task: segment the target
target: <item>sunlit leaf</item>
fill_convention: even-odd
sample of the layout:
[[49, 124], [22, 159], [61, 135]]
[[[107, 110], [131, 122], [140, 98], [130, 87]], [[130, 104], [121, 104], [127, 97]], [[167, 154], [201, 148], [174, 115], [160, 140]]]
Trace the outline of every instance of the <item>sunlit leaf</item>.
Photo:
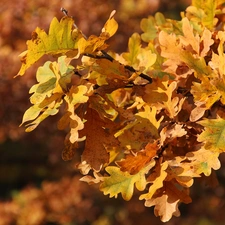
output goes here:
[[118, 165], [120, 166], [121, 171], [125, 172], [126, 171], [130, 173], [132, 175], [137, 173], [143, 168], [144, 168], [147, 163], [148, 163], [155, 157], [158, 150], [158, 147], [156, 142], [154, 143], [149, 143], [144, 147], [146, 148], [142, 150], [137, 153], [130, 154], [126, 156], [126, 158], [121, 161], [118, 161], [117, 164]]
[[167, 175], [167, 172], [165, 171], [167, 168], [168, 164], [169, 163], [165, 162], [163, 164], [158, 167], [156, 165], [156, 169], [159, 169], [150, 175], [148, 178], [148, 182], [152, 183], [148, 191], [148, 193], [144, 194], [143, 194], [138, 198], [141, 200], [146, 199], [151, 199], [153, 195], [154, 195], [156, 191], [162, 187], [163, 187], [163, 182], [165, 179]]
[[119, 168], [114, 166], [110, 166], [106, 167], [106, 171], [108, 172], [110, 176], [108, 177], [104, 177], [103, 183], [100, 185], [100, 189], [105, 195], [109, 194], [110, 199], [112, 197], [118, 198], [117, 197], [120, 192], [124, 200], [130, 200], [133, 195], [134, 189], [134, 184], [139, 191], [143, 191], [144, 190], [146, 185], [146, 181], [145, 174], [155, 165], [155, 161], [152, 161], [151, 163], [136, 174], [135, 175], [131, 175], [127, 172], [122, 172]]
[[78, 52], [74, 49], [76, 41], [72, 36], [72, 33], [74, 21], [71, 17], [64, 17], [59, 22], [55, 17], [51, 22], [48, 35], [43, 29], [38, 28], [33, 32], [31, 40], [27, 41], [27, 46], [28, 50], [23, 54], [21, 59], [22, 65], [18, 75], [23, 75], [28, 68], [33, 64], [39, 60], [43, 55], [48, 54], [52, 55], [65, 54], [71, 51], [75, 56]]
[[[196, 16], [202, 24], [206, 26], [207, 28], [212, 29], [215, 24], [215, 20], [217, 20], [214, 18], [215, 16], [217, 4], [217, 1], [213, 0], [193, 0], [192, 3], [193, 7], [196, 7], [198, 13], [195, 14]], [[191, 9], [187, 9], [187, 11], [189, 10]]]
[[200, 174], [203, 173], [207, 176], [209, 176], [211, 173], [212, 169], [217, 170], [219, 169], [221, 165], [219, 159], [218, 160], [219, 155], [219, 152], [207, 150], [203, 148], [202, 148], [199, 150], [194, 152], [190, 152], [186, 155], [188, 159], [188, 160], [192, 161], [190, 163], [190, 170], [194, 173]]

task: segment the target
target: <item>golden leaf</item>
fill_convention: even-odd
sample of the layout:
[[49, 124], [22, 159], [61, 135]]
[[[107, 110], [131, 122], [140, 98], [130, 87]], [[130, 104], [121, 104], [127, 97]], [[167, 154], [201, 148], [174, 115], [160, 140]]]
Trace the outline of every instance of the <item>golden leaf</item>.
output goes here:
[[71, 17], [64, 17], [59, 21], [55, 17], [51, 22], [48, 35], [43, 29], [38, 28], [33, 32], [31, 40], [27, 41], [27, 46], [28, 50], [21, 54], [22, 59], [21, 57], [22, 65], [20, 70], [17, 75], [23, 75], [28, 68], [40, 59], [43, 55], [48, 54], [52, 55], [65, 54], [69, 52], [75, 52], [72, 54], [76, 55], [78, 51], [74, 49], [75, 44], [77, 40], [73, 40], [72, 33], [74, 21]]
[[117, 197], [120, 192], [124, 200], [130, 200], [133, 194], [134, 190], [134, 184], [139, 191], [143, 191], [144, 190], [146, 185], [146, 181], [145, 174], [155, 165], [155, 161], [152, 161], [152, 162], [141, 170], [136, 174], [132, 175], [127, 172], [122, 172], [119, 168], [114, 166], [110, 166], [106, 167], [106, 171], [108, 172], [110, 176], [108, 177], [104, 177], [103, 183], [100, 185], [100, 189], [105, 195], [109, 194], [110, 199], [112, 197], [118, 198]]

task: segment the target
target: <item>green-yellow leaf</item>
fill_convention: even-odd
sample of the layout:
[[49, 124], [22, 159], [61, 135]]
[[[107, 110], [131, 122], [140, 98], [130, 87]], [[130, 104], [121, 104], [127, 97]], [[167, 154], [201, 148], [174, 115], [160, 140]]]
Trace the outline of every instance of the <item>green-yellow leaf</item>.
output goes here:
[[32, 104], [38, 104], [42, 102], [46, 97], [50, 97], [53, 93], [63, 93], [68, 90], [67, 89], [67, 84], [71, 83], [71, 77], [73, 73], [73, 67], [65, 62], [65, 56], [63, 56], [58, 58], [58, 62], [49, 62], [49, 61], [44, 64], [44, 66], [38, 68], [36, 76], [39, 83], [32, 86], [29, 92], [30, 93], [35, 93], [31, 96], [30, 100]]
[[215, 150], [219, 152], [225, 152], [225, 120], [222, 118], [218, 118], [216, 119], [205, 119], [201, 121], [197, 122], [200, 124], [204, 127], [204, 131], [199, 135], [198, 140], [200, 142], [206, 143], [205, 144], [205, 148], [208, 149], [213, 149], [215, 152]]
[[140, 23], [141, 28], [144, 33], [141, 36], [142, 40], [146, 42], [147, 42], [151, 41], [155, 39], [157, 35], [157, 30], [155, 26], [155, 21], [154, 17], [150, 16], [151, 17], [142, 19], [141, 24]]
[[133, 66], [133, 68], [135, 64], [139, 64], [139, 60], [137, 58], [138, 54], [140, 50], [141, 41], [140, 36], [138, 33], [134, 33], [129, 39], [128, 46], [128, 51], [130, 52], [124, 53], [123, 52], [122, 57], [126, 60], [128, 64]]
[[[28, 124], [26, 124], [26, 132], [30, 132], [34, 130], [41, 122], [49, 116], [51, 115], [52, 116], [58, 113], [59, 109], [58, 109], [59, 107], [62, 103], [62, 101], [58, 102], [52, 102], [52, 104], [42, 111], [44, 112], [40, 114], [35, 120]], [[24, 120], [23, 123], [25, 122]]]
[[134, 184], [139, 191], [143, 191], [145, 188], [147, 183], [146, 181], [145, 174], [155, 165], [155, 161], [153, 160], [152, 160], [149, 165], [144, 168], [134, 175], [131, 175], [127, 172], [122, 172], [119, 168], [114, 166], [110, 166], [106, 167], [106, 171], [108, 172], [110, 176], [108, 177], [104, 177], [103, 182], [100, 186], [100, 190], [106, 195], [109, 194], [110, 199], [112, 197], [118, 198], [117, 197], [120, 192], [124, 200], [130, 200], [133, 195], [134, 189]]
[[[195, 15], [199, 18], [203, 25], [205, 25], [207, 28], [212, 29], [215, 23], [215, 16], [217, 4], [217, 1], [213, 0], [193, 0], [192, 3], [193, 6], [196, 7], [199, 12], [199, 13]], [[203, 10], [204, 14], [202, 12]]]
[[27, 41], [27, 51], [21, 54], [21, 59], [22, 65], [18, 75], [23, 75], [28, 68], [40, 59], [43, 55], [48, 54], [52, 55], [65, 54], [69, 52], [73, 52], [74, 57], [77, 53], [77, 50], [74, 49], [75, 45], [78, 40], [74, 39], [72, 35], [74, 20], [69, 17], [64, 17], [59, 21], [54, 17], [51, 23], [49, 30], [49, 35], [43, 30], [39, 28], [36, 28], [32, 35], [32, 39]]
[[43, 109], [38, 106], [38, 105], [34, 105], [32, 106], [28, 109], [26, 111], [23, 116], [22, 122], [20, 126], [26, 122], [29, 121], [34, 120], [39, 115], [42, 110]]

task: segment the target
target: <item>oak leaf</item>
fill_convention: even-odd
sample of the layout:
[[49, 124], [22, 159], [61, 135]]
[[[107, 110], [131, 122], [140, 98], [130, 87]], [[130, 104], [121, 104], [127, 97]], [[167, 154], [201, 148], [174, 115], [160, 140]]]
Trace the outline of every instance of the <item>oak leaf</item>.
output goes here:
[[69, 135], [67, 135], [64, 142], [64, 148], [62, 152], [62, 159], [65, 161], [71, 160], [74, 156], [76, 151], [77, 148], [78, 150], [78, 144], [77, 142], [71, 143], [71, 141], [69, 139]]
[[151, 187], [150, 185], [148, 192], [149, 193], [143, 194], [138, 198], [141, 200], [145, 199], [146, 200], [151, 199], [153, 195], [154, 195], [157, 190], [163, 187], [163, 183], [167, 176], [167, 174], [166, 170], [168, 166], [168, 163], [166, 161], [161, 164], [162, 165], [155, 166], [155, 171], [149, 175], [148, 180], [147, 178], [148, 183], [151, 183]]
[[141, 39], [139, 34], [138, 33], [134, 33], [129, 39], [128, 46], [128, 52], [122, 54], [122, 56], [126, 61], [128, 64], [134, 66], [132, 67], [136, 67], [139, 63], [139, 61], [137, 57], [140, 50], [141, 44]]
[[145, 93], [143, 97], [143, 100], [149, 103], [153, 103], [153, 104], [156, 108], [160, 110], [162, 109], [166, 109], [166, 112], [170, 118], [174, 118], [180, 111], [182, 107], [182, 105], [185, 99], [180, 97], [176, 95], [174, 95], [174, 91], [175, 91], [177, 87], [177, 83], [175, 81], [170, 83], [169, 82], [168, 78], [158, 79], [152, 83], [145, 86]]
[[81, 178], [80, 181], [87, 182], [89, 185], [99, 183], [103, 181], [104, 180], [103, 176], [95, 171], [93, 172], [93, 176], [87, 175]]
[[129, 40], [128, 47], [129, 52], [125, 53], [122, 54], [122, 57], [126, 60], [126, 64], [130, 65], [131, 66], [136, 70], [140, 72], [146, 73], [150, 71], [153, 65], [156, 61], [157, 56], [155, 55], [157, 54], [153, 53], [152, 52], [148, 47], [146, 48], [142, 48], [141, 45], [141, 39], [139, 34], [135, 33], [134, 33]]
[[194, 173], [193, 169], [192, 171], [191, 168], [191, 163], [185, 163], [185, 160], [188, 159], [184, 156], [177, 156], [170, 160], [168, 160], [168, 164], [167, 173], [168, 174], [167, 179], [169, 181], [174, 180], [184, 187], [191, 187], [193, 184], [193, 177], [199, 177], [201, 176], [197, 173]]
[[209, 0], [203, 1], [205, 0], [193, 0], [192, 2], [192, 6], [189, 6], [186, 10], [188, 13], [192, 15], [191, 18], [193, 21], [197, 21], [200, 22], [206, 27], [210, 29], [213, 29], [217, 21], [216, 17], [215, 19], [216, 9], [219, 4], [222, 4], [218, 2], [220, 1]]
[[212, 169], [217, 170], [219, 169], [221, 165], [219, 159], [218, 160], [219, 154], [219, 152], [207, 150], [203, 147], [197, 151], [193, 152], [190, 152], [186, 154], [187, 159], [190, 160], [190, 172], [194, 174], [199, 174], [199, 175], [204, 172], [205, 176], [209, 176], [211, 173], [211, 171]]
[[84, 130], [80, 133], [85, 136], [86, 136], [85, 148], [82, 154], [82, 161], [86, 161], [91, 167], [97, 171], [98, 171], [109, 162], [109, 153], [107, 152], [107, 148], [111, 146], [113, 147], [118, 145], [118, 141], [115, 138], [110, 132], [111, 132], [111, 128], [114, 126], [113, 122], [105, 118], [105, 120], [101, 120], [98, 113], [94, 110], [89, 108], [84, 118], [88, 121], [85, 124]]
[[[192, 43], [191, 49], [190, 50], [190, 45], [186, 37], [181, 35], [177, 36], [174, 34], [169, 34], [162, 30], [159, 34], [159, 40], [161, 51], [161, 55], [166, 58], [168, 62], [167, 63], [178, 65], [183, 64], [187, 65], [190, 69], [194, 69], [195, 71], [195, 75], [196, 77], [208, 75], [212, 72], [209, 66], [207, 66], [204, 58], [200, 56], [199, 48], [200, 44], [200, 40], [199, 36], [197, 36], [191, 35], [194, 41], [195, 39], [195, 43]], [[183, 21], [183, 27], [182, 27], [184, 34], [186, 33], [185, 28], [186, 30], [186, 26], [188, 26], [191, 33], [193, 31], [192, 30], [189, 24], [190, 23], [187, 18], [184, 18]], [[189, 37], [190, 35], [191, 34], [185, 34]]]
[[135, 151], [140, 150], [150, 142], [152, 142], [159, 137], [158, 129], [162, 120], [164, 119], [161, 116], [158, 120], [156, 119], [157, 109], [146, 104], [143, 105], [143, 110], [140, 110], [137, 114], [136, 112], [134, 120], [129, 123], [123, 128], [116, 133], [115, 135], [121, 143], [121, 147], [122, 146], [127, 149], [131, 149]]
[[141, 22], [140, 26], [143, 32], [144, 32], [141, 36], [142, 40], [146, 41], [144, 42], [149, 42], [153, 40], [157, 37], [157, 31], [154, 17], [152, 16], [150, 16], [150, 17], [142, 19]]
[[59, 93], [64, 94], [67, 90], [67, 85], [71, 82], [71, 78], [73, 74], [73, 69], [75, 68], [67, 63], [70, 63], [66, 60], [65, 56], [61, 56], [63, 57], [59, 57], [57, 62], [53, 62], [47, 61], [43, 66], [39, 67], [36, 74], [36, 78], [38, 82], [37, 84], [33, 85], [30, 89], [29, 93], [33, 93], [30, 99], [31, 103], [34, 104], [40, 104], [45, 98], [55, 94], [55, 93]]
[[203, 146], [207, 149], [215, 151], [216, 151], [220, 152], [218, 153], [225, 152], [225, 120], [222, 118], [218, 118], [216, 119], [205, 119], [198, 122], [198, 123], [204, 127], [204, 128], [203, 132], [199, 135], [197, 140], [200, 142], [202, 142], [206, 145]]
[[117, 23], [113, 17], [115, 13], [115, 11], [113, 11], [102, 29], [102, 33], [98, 36], [94, 35], [91, 35], [88, 39], [82, 38], [80, 38], [77, 45], [78, 47], [79, 55], [82, 54], [95, 54], [99, 51], [103, 50], [107, 48], [107, 46], [105, 43], [105, 41], [109, 39], [110, 37], [114, 35], [118, 28], [118, 24]]
[[187, 132], [183, 127], [183, 125], [179, 124], [175, 124], [167, 126], [166, 126], [161, 130], [160, 134], [161, 140], [161, 144], [165, 142], [166, 140], [170, 142], [174, 140], [175, 138], [180, 137], [181, 137], [187, 134]]
[[161, 220], [161, 221], [166, 222], [170, 220], [173, 215], [177, 217], [180, 216], [180, 212], [178, 208], [178, 203], [180, 202], [189, 203], [191, 202], [191, 198], [189, 197], [186, 189], [181, 187], [179, 188], [175, 186], [178, 185], [174, 182], [175, 183], [169, 182], [164, 182], [163, 187], [157, 191], [157, 193], [150, 199], [146, 200], [145, 205], [146, 206], [148, 207], [155, 206], [154, 211], [155, 216], [160, 216]]
[[40, 107], [35, 105], [30, 107], [24, 114], [22, 121], [22, 122], [20, 125], [20, 126], [28, 121], [32, 120], [34, 120], [32, 122], [29, 123], [25, 125], [27, 127], [25, 131], [27, 132], [31, 132], [32, 131], [44, 120], [49, 116], [52, 116], [57, 114], [59, 110], [60, 105], [62, 104], [62, 100], [58, 101], [54, 101], [46, 107], [44, 108], [46, 109], [41, 108]]
[[155, 157], [159, 147], [158, 148], [157, 142], [153, 142], [155, 143], [148, 143], [143, 150], [140, 151], [136, 153], [131, 154], [133, 153], [127, 155], [125, 159], [122, 160], [117, 162], [117, 165], [119, 165], [121, 170], [121, 171], [125, 172], [126, 171], [130, 173], [132, 175], [138, 173], [141, 169], [145, 167], [146, 163], [147, 164]]
[[64, 17], [59, 21], [55, 17], [51, 22], [48, 35], [43, 29], [38, 28], [33, 32], [31, 40], [27, 41], [27, 50], [21, 54], [21, 59], [22, 65], [18, 75], [23, 75], [28, 68], [36, 62], [43, 56], [46, 54], [55, 55], [62, 54], [66, 54], [69, 52], [73, 53], [73, 55], [77, 55], [77, 50], [74, 49], [77, 40], [74, 39], [72, 35], [74, 20], [70, 17]]
[[149, 164], [137, 173], [134, 175], [132, 175], [128, 172], [122, 172], [119, 167], [113, 166], [109, 166], [105, 168], [106, 172], [108, 172], [110, 176], [108, 177], [104, 177], [103, 183], [100, 185], [100, 189], [106, 196], [108, 193], [110, 198], [115, 197], [116, 199], [118, 195], [120, 192], [123, 198], [123, 199], [127, 201], [130, 200], [133, 195], [134, 189], [134, 184], [139, 191], [143, 191], [145, 188], [147, 183], [146, 181], [145, 174], [155, 165], [155, 161], [153, 159]]

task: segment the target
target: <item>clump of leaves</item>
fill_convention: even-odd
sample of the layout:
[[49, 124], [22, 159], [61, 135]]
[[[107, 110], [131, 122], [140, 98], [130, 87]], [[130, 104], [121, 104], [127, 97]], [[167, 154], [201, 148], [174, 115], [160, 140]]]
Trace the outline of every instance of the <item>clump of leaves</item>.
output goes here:
[[74, 24], [74, 20], [68, 16], [63, 17], [59, 22], [55, 17], [51, 22], [48, 34], [39, 27], [33, 32], [31, 40], [27, 41], [27, 50], [21, 54], [22, 65], [18, 75], [24, 75], [25, 71], [44, 55], [50, 55], [55, 57], [57, 61], [48, 61], [42, 66], [38, 68], [36, 76], [38, 83], [30, 88], [32, 106], [25, 112], [22, 122], [27, 127], [26, 131], [32, 131], [45, 119], [62, 111], [62, 116], [58, 122], [58, 129], [68, 131], [65, 140], [65, 148], [62, 153], [63, 160], [68, 160], [72, 159], [80, 142], [85, 142], [78, 168], [84, 176], [81, 180], [90, 184], [99, 183], [100, 190], [111, 197], [117, 197], [120, 193], [125, 200], [130, 200], [134, 193], [135, 187], [140, 193], [139, 200], [144, 200], [146, 207], [155, 206], [155, 215], [160, 217], [163, 222], [170, 220], [173, 215], [180, 216], [178, 207], [179, 203], [191, 203], [189, 192], [195, 178], [203, 176], [210, 176], [212, 171], [220, 168], [219, 155], [225, 151], [225, 94], [224, 45], [225, 39], [223, 6], [225, 1], [209, 0], [205, 1], [193, 0], [191, 5], [181, 14], [182, 19], [178, 21], [165, 18], [160, 12], [141, 21], [142, 35], [135, 33], [130, 37], [127, 51], [120, 54], [107, 50], [107, 40], [115, 34], [118, 27], [113, 11], [99, 36], [92, 35], [87, 38]]

